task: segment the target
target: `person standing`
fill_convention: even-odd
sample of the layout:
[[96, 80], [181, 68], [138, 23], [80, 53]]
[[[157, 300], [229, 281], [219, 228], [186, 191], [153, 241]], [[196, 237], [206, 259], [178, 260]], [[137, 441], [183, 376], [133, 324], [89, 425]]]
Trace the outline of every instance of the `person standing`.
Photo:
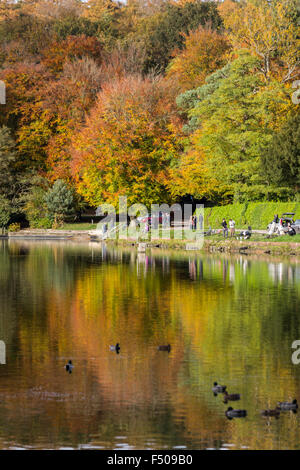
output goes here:
[[278, 226], [278, 231], [279, 235], [284, 235], [285, 233], [283, 225], [283, 220], [284, 219], [280, 218]]
[[199, 216], [199, 229], [202, 230], [203, 228], [203, 216], [201, 213]]
[[229, 219], [230, 236], [232, 238], [234, 236], [235, 232], [235, 221], [231, 219]]
[[222, 223], [223, 224], [221, 224], [223, 228], [223, 235], [224, 239], [226, 237], [227, 239], [228, 235], [228, 228], [227, 223], [224, 217]]
[[167, 226], [167, 215], [168, 214], [164, 213], [162, 215], [162, 222], [163, 228], [166, 228]]

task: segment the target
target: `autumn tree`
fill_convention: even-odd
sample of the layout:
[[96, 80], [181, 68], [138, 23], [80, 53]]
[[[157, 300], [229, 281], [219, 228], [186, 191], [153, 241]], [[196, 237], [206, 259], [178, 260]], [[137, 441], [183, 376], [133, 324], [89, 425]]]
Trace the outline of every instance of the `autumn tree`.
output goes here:
[[175, 57], [170, 63], [167, 70], [167, 77], [176, 81], [182, 91], [195, 88], [204, 83], [206, 77], [224, 65], [226, 60], [226, 56], [230, 49], [230, 45], [225, 36], [214, 30], [210, 27], [200, 27], [189, 33], [184, 35], [185, 42], [183, 50], [174, 52]]
[[185, 110], [192, 119], [186, 129], [195, 134], [194, 141], [194, 148], [205, 155], [205, 162], [208, 186], [210, 177], [214, 180], [219, 193], [230, 194], [237, 200], [262, 198], [267, 191], [260, 173], [260, 157], [269, 145], [275, 132], [281, 127], [283, 121], [294, 106], [291, 101], [291, 91], [290, 87], [274, 81], [266, 86], [259, 71], [259, 60], [248, 53], [242, 52], [238, 58], [220, 71], [216, 72], [208, 79], [206, 84], [196, 90], [196, 96], [192, 95], [191, 108], [187, 111], [187, 104], [182, 96], [180, 101], [185, 104]]
[[70, 142], [75, 129], [80, 128], [84, 123], [86, 114], [94, 104], [98, 93], [106, 76], [102, 69], [91, 59], [86, 57], [73, 62], [66, 63], [60, 80], [50, 85], [45, 94], [45, 100], [42, 105], [52, 117], [52, 121], [54, 128], [52, 135], [48, 142], [47, 149], [47, 159], [46, 164], [48, 172], [48, 177], [53, 181], [58, 178], [71, 182], [70, 167]]
[[5, 197], [9, 199], [12, 197], [13, 190], [15, 177], [15, 162], [16, 160], [15, 143], [8, 128], [4, 126], [0, 128], [0, 194]]
[[237, 2], [230, 0], [226, 0], [219, 5], [219, 11], [223, 19], [225, 27], [228, 29], [233, 46], [238, 49], [242, 47], [248, 48], [252, 52], [260, 58], [260, 69], [267, 80], [272, 76], [277, 75], [284, 81], [292, 80], [299, 76], [299, 50], [300, 44], [298, 18], [298, 4], [297, 0], [274, 0], [270, 2], [266, 0], [244, 0]]
[[213, 29], [217, 29], [221, 26], [222, 22], [217, 10], [216, 4], [212, 2], [204, 2], [197, 0], [193, 2], [188, 2], [181, 6], [167, 2], [161, 6], [160, 10], [153, 15], [141, 19], [141, 20], [134, 36], [136, 40], [145, 50], [144, 73], [153, 70], [164, 71], [172, 57], [172, 54], [175, 49], [182, 49], [185, 41], [183, 34], [196, 29], [201, 25], [210, 24]]
[[79, 36], [69, 36], [64, 40], [60, 41], [58, 40], [53, 42], [49, 47], [49, 48], [43, 51], [43, 64], [53, 72], [58, 73], [62, 71], [65, 63], [77, 59], [81, 59], [84, 57], [89, 57], [95, 60], [99, 64], [101, 63], [102, 55], [102, 47], [100, 42], [96, 38], [83, 35]]
[[0, 224], [1, 232], [2, 234], [9, 221], [12, 213], [12, 209], [10, 201], [4, 196], [0, 194]]
[[133, 76], [128, 76], [104, 85], [97, 102], [80, 133], [75, 135], [72, 142], [71, 153], [73, 157], [72, 164], [72, 170], [77, 191], [93, 206], [107, 201], [117, 206], [119, 195], [127, 195], [129, 203], [141, 202], [147, 205], [156, 202], [169, 201], [170, 197], [167, 186], [170, 165], [178, 158], [178, 153], [181, 149], [175, 132], [176, 120], [176, 113], [172, 88], [169, 83], [159, 78], [144, 78]]

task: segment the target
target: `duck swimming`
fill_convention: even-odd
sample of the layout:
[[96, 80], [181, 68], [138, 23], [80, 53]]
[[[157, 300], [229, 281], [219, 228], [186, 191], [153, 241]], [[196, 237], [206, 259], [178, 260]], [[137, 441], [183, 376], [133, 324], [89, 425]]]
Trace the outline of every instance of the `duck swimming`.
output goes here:
[[224, 403], [227, 403], [229, 401], [236, 401], [240, 400], [240, 394], [228, 394], [228, 393], [226, 390], [222, 393], [224, 393]]
[[170, 352], [171, 348], [170, 344], [166, 345], [162, 345], [158, 346], [158, 350], [162, 351], [166, 351]]
[[66, 371], [70, 373], [71, 375], [74, 366], [73, 365], [71, 360], [69, 360], [67, 364], [65, 366]]
[[235, 418], [246, 417], [247, 415], [247, 411], [242, 409], [234, 409], [231, 407], [229, 407], [225, 413], [226, 417], [231, 420], [231, 419]]
[[212, 390], [215, 396], [217, 396], [218, 393], [224, 393], [226, 390], [226, 386], [218, 385], [218, 383], [216, 382], [214, 382]]
[[261, 415], [266, 417], [270, 417], [274, 416], [277, 420], [279, 418], [280, 414], [280, 410], [277, 408], [273, 409], [268, 409], [261, 411]]
[[297, 400], [295, 399], [291, 402], [278, 402], [277, 407], [279, 410], [286, 411], [291, 410], [295, 413], [298, 408]]
[[116, 343], [115, 347], [114, 345], [112, 345], [109, 347], [111, 351], [115, 351], [118, 355], [120, 351], [120, 347], [119, 343]]

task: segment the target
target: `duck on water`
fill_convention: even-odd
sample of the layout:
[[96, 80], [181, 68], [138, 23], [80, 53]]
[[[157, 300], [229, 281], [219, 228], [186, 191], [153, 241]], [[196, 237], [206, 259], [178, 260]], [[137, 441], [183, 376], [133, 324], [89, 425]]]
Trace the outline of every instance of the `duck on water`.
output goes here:
[[169, 344], [167, 345], [162, 345], [158, 346], [158, 350], [161, 351], [165, 351], [170, 352], [171, 348], [171, 345]]
[[280, 411], [279, 408], [274, 408], [276, 409], [268, 409], [261, 411], [261, 415], [265, 417], [276, 417], [274, 418], [278, 419], [280, 415]]
[[120, 351], [120, 347], [119, 343], [116, 343], [115, 347], [114, 345], [110, 345], [109, 349], [112, 351], [115, 351], [118, 355]]
[[66, 371], [70, 373], [71, 374], [74, 367], [73, 363], [72, 365], [72, 360], [69, 360], [67, 364], [65, 366]]
[[229, 401], [236, 401], [240, 400], [240, 394], [229, 394], [225, 389], [224, 396], [224, 401], [222, 402], [227, 403]]
[[247, 411], [243, 409], [234, 409], [231, 407], [229, 407], [225, 412], [226, 417], [229, 419], [246, 417], [247, 415]]
[[223, 385], [220, 385], [216, 382], [214, 382], [212, 390], [215, 396], [220, 393], [224, 393], [225, 392], [227, 387]]
[[298, 404], [296, 399], [295, 399], [291, 402], [278, 402], [277, 407], [279, 410], [284, 411], [288, 411], [290, 410], [296, 413], [298, 408]]

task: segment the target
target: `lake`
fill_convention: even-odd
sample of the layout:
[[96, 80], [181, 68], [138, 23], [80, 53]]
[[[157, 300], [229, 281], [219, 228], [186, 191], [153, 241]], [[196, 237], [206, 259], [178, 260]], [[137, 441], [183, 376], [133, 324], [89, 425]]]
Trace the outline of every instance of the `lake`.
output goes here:
[[[261, 417], [260, 410], [276, 407], [277, 401], [300, 400], [300, 366], [292, 363], [292, 342], [300, 338], [300, 260], [265, 257], [214, 255], [153, 249], [145, 254], [138, 254], [136, 248], [124, 249], [93, 243], [8, 241], [0, 242], [0, 339], [6, 344], [6, 364], [0, 364], [0, 448], [79, 449], [300, 449], [300, 413], [282, 412], [279, 419]], [[222, 395], [214, 396], [212, 389], [214, 381], [227, 385], [228, 393], [241, 393], [241, 401], [224, 404]], [[224, 414], [228, 406], [247, 410], [247, 417], [228, 420]], [[66, 372], [65, 365], [70, 358], [75, 366], [71, 374]], [[170, 344], [171, 351], [159, 351], [157, 346]], [[109, 348], [118, 342], [121, 348], [119, 354]]]

